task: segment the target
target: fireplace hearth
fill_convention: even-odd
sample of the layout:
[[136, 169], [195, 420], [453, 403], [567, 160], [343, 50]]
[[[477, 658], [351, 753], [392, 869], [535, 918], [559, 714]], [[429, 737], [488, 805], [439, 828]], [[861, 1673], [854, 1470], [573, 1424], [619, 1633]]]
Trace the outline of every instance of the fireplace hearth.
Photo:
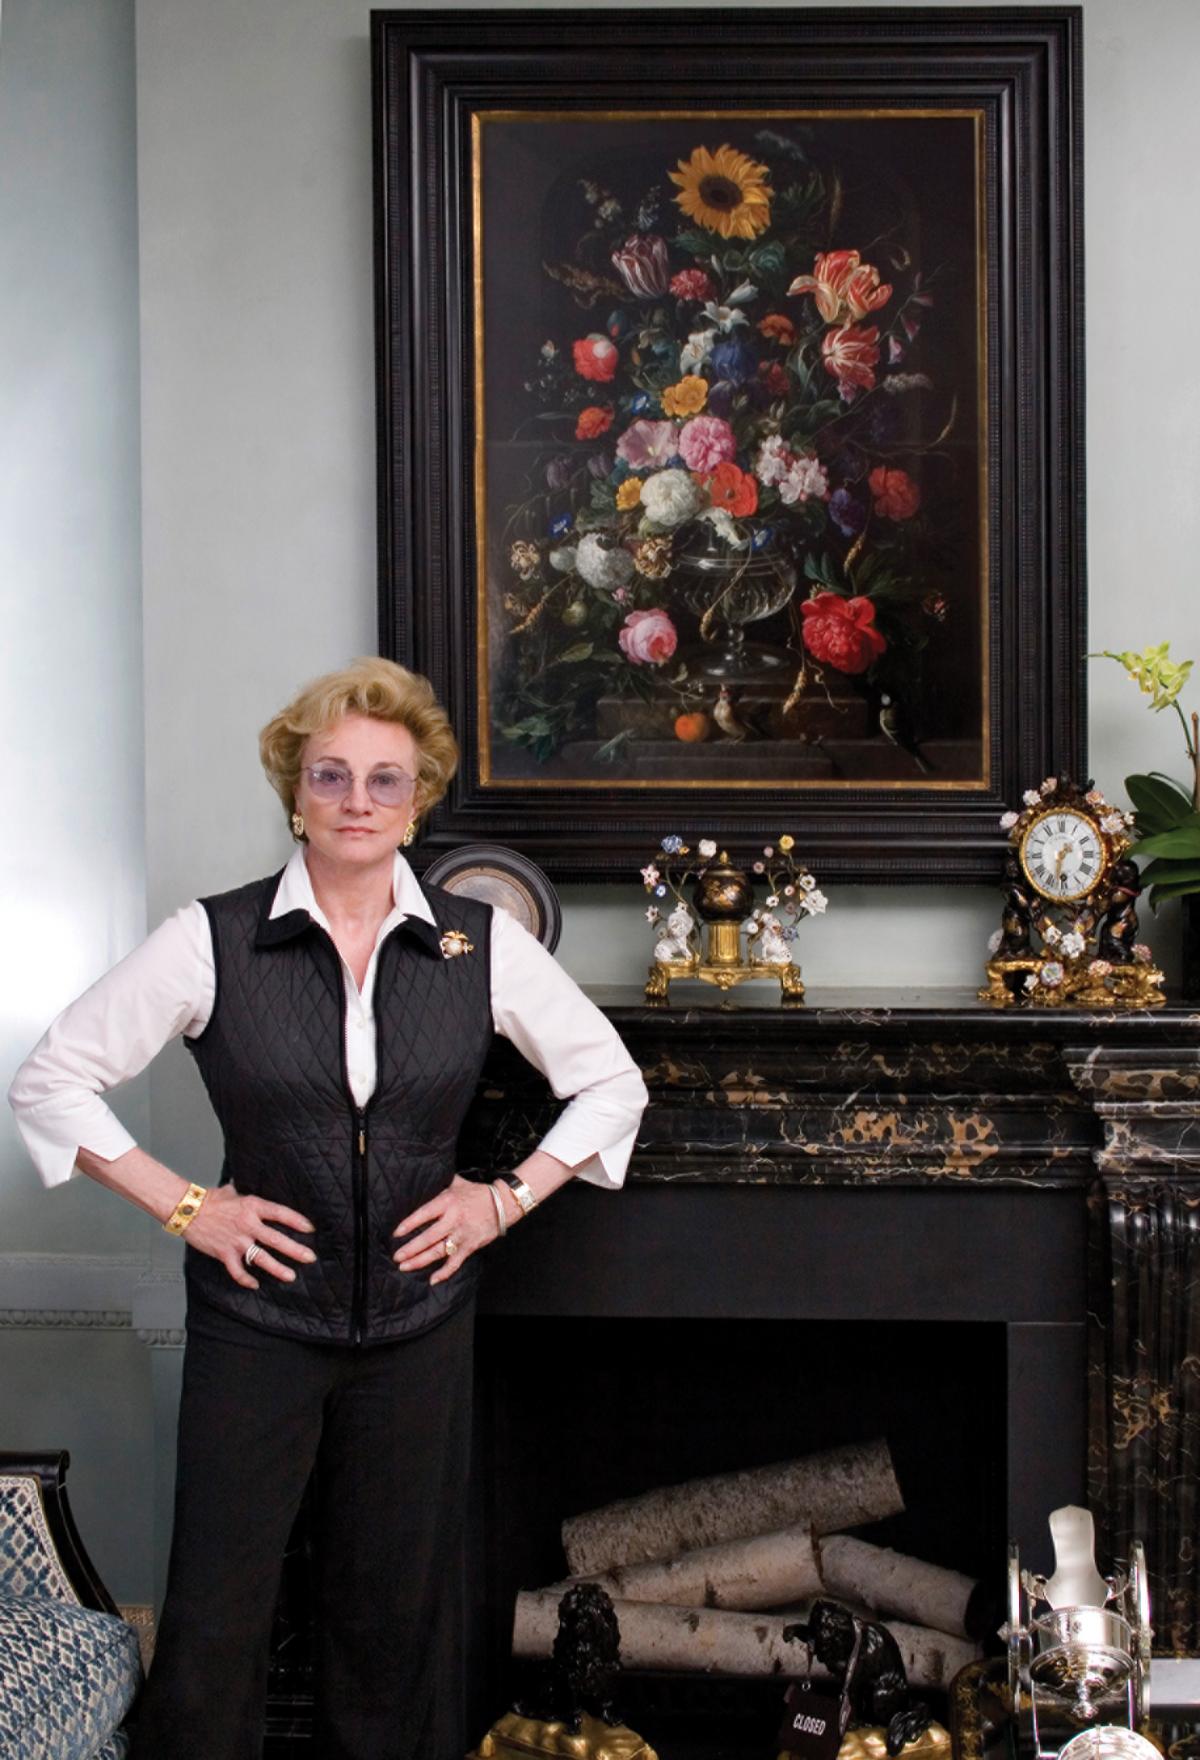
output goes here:
[[[557, 1524], [586, 1506], [662, 1483], [885, 1433], [894, 1452], [907, 1513], [863, 1536], [974, 1574], [998, 1571], [1010, 1536], [1034, 1569], [1047, 1564], [1046, 1515], [1063, 1502], [1090, 1502], [1103, 1558], [1120, 1558], [1134, 1536], [1146, 1542], [1160, 1649], [1200, 1649], [1200, 1587], [1192, 1545], [1200, 1430], [1200, 1013], [1174, 1005], [1136, 1016], [994, 1012], [964, 993], [812, 995], [803, 1009], [733, 1000], [651, 1007], [634, 991], [593, 991], [642, 1065], [652, 1097], [624, 1193], [572, 1186], [512, 1233], [490, 1262], [480, 1301], [476, 1495], [465, 1576], [471, 1691], [463, 1732], [478, 1737], [519, 1677], [508, 1660], [513, 1593], [563, 1574]], [[557, 1108], [542, 1083], [504, 1042], [496, 1042], [461, 1143], [463, 1165], [511, 1165], [536, 1141]], [[727, 1686], [662, 1681], [653, 1702], [674, 1701], [683, 1754], [718, 1759], [740, 1714]], [[273, 1729], [303, 1738], [303, 1668], [273, 1703]]]

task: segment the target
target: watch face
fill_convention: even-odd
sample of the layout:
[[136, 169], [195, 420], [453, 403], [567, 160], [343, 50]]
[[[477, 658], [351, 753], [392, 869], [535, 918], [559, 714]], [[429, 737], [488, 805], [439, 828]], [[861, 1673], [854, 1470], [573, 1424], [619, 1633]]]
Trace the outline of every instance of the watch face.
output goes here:
[[1055, 808], [1038, 817], [1027, 830], [1021, 846], [1020, 859], [1028, 879], [1037, 891], [1048, 899], [1068, 901], [1086, 896], [1097, 884], [1105, 864], [1104, 845], [1095, 823], [1079, 811]]

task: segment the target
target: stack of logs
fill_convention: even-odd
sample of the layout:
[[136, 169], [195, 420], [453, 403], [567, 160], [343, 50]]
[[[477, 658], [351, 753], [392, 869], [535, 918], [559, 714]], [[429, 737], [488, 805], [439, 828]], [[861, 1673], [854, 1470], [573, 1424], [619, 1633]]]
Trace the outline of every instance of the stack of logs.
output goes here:
[[904, 1512], [888, 1445], [883, 1440], [812, 1454], [799, 1460], [668, 1486], [566, 1520], [562, 1528], [570, 1579], [517, 1597], [512, 1650], [517, 1657], [549, 1657], [557, 1627], [557, 1603], [574, 1581], [599, 1582], [614, 1600], [624, 1667], [738, 1675], [805, 1674], [807, 1648], [783, 1637], [784, 1627], [806, 1617], [813, 1598], [826, 1596], [870, 1618], [884, 1617], [900, 1649], [911, 1686], [943, 1688], [960, 1668], [976, 1657], [987, 1605], [979, 1586], [960, 1573], [904, 1556], [842, 1533]]

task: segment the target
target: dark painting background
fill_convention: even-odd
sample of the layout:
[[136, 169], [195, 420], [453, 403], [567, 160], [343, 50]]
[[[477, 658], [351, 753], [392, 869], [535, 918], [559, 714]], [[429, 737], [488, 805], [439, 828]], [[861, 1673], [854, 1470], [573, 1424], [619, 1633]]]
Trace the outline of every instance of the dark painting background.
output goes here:
[[[935, 296], [918, 340], [897, 370], [926, 372], [935, 388], [890, 399], [900, 423], [891, 443], [938, 434], [955, 406], [952, 433], [914, 469], [940, 553], [937, 584], [948, 587], [946, 622], [930, 625], [920, 704], [922, 741], [939, 762], [935, 781], [960, 787], [986, 779], [986, 546], [981, 529], [980, 303], [986, 280], [980, 256], [975, 118], [970, 115], [795, 117], [780, 113], [770, 119], [486, 120], [481, 128], [482, 216], [483, 421], [487, 513], [475, 554], [487, 558], [487, 583], [480, 583], [481, 649], [494, 687], [503, 673], [508, 644], [500, 596], [511, 580], [504, 529], [509, 504], [526, 497], [529, 472], [541, 479], [541, 459], [566, 448], [547, 443], [538, 404], [524, 388], [547, 338], [568, 354], [572, 340], [604, 326], [612, 301], [604, 296], [589, 309], [543, 271], [543, 262], [577, 261], [612, 280], [616, 273], [604, 252], [576, 254], [593, 221], [579, 182], [588, 178], [614, 191], [630, 215], [651, 183], [664, 186], [657, 230], [667, 239], [689, 223], [674, 204], [666, 173], [701, 144], [713, 149], [725, 143], [761, 159], [760, 129], [800, 136], [814, 164], [840, 178], [840, 222], [824, 248], [856, 248], [890, 280], [889, 257], [907, 250]], [[606, 785], [704, 781], [744, 786], [764, 771], [765, 749], [677, 745], [635, 776], [603, 768]], [[592, 775], [586, 744], [575, 743], [544, 765], [490, 732], [480, 690], [480, 738], [489, 741], [491, 779], [570, 783]], [[847, 784], [931, 785], [871, 724], [872, 744], [857, 740]], [[786, 756], [770, 763], [770, 780], [829, 788], [843, 778], [790, 772]], [[749, 630], [755, 639], [787, 640], [786, 613]], [[696, 636], [685, 611], [679, 620], [681, 647]], [[795, 262], [795, 273], [811, 272], [811, 262]]]

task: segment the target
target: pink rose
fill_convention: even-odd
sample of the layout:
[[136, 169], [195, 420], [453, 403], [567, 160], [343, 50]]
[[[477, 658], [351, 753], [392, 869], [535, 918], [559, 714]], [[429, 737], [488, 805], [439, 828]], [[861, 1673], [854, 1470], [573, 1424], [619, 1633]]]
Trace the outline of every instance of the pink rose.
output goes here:
[[664, 465], [677, 450], [677, 432], [672, 422], [641, 419], [633, 423], [617, 442], [616, 455], [635, 470]]
[[664, 609], [637, 610], [628, 614], [618, 635], [619, 645], [631, 663], [661, 665], [671, 658], [677, 644], [677, 633], [670, 617]]
[[737, 449], [735, 437], [728, 423], [717, 417], [702, 415], [694, 418], [685, 424], [678, 437], [678, 450], [689, 469], [703, 475], [711, 474], [722, 463], [733, 459]]
[[592, 381], [607, 382], [614, 378], [618, 363], [618, 351], [612, 342], [603, 334], [592, 334], [573, 343], [573, 356], [575, 371], [581, 376]]

